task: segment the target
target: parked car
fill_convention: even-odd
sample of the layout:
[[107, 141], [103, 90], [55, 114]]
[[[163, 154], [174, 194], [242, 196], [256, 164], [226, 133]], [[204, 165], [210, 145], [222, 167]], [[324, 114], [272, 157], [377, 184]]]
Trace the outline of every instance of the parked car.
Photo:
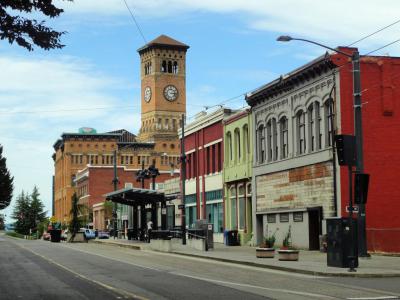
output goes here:
[[100, 239], [107, 239], [111, 236], [110, 235], [108, 231], [98, 231], [98, 236], [96, 236]]
[[42, 239], [48, 241], [51, 239], [51, 236], [49, 232], [44, 232], [42, 236]]
[[86, 239], [94, 239], [95, 237], [95, 233], [92, 229], [82, 228], [79, 230], [84, 233]]

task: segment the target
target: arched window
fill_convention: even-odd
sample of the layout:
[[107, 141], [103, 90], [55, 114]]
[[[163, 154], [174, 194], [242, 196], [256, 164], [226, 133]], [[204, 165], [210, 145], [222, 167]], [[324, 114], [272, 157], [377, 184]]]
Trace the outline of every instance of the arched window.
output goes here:
[[249, 140], [248, 127], [249, 126], [245, 125], [243, 127], [243, 157], [245, 160], [248, 156], [249, 152]]
[[176, 61], [174, 61], [173, 66], [173, 72], [174, 74], [178, 74], [178, 62]]
[[315, 150], [315, 128], [314, 109], [314, 103], [313, 103], [308, 107], [307, 111], [308, 119], [308, 132], [309, 140], [308, 138], [309, 143], [309, 147], [308, 148], [309, 152]]
[[168, 73], [172, 73], [172, 62], [170, 61], [168, 61]]
[[326, 130], [325, 135], [325, 143], [327, 147], [328, 147], [332, 146], [333, 142], [334, 126], [333, 128], [334, 116], [333, 105], [333, 101], [332, 99], [328, 99], [325, 103], [324, 107], [325, 115], [325, 126]]
[[233, 157], [232, 144], [232, 139], [231, 132], [228, 132], [226, 137], [227, 141], [227, 151], [226, 156], [230, 162], [231, 160], [232, 162]]
[[280, 132], [281, 152], [281, 159], [287, 158], [288, 156], [288, 120], [284, 115], [280, 120]]
[[316, 145], [316, 149], [319, 150], [322, 148], [322, 120], [320, 112], [320, 106], [319, 102], [315, 102], [315, 125]]
[[162, 72], [167, 72], [167, 64], [165, 60], [163, 62], [162, 60], [161, 71]]
[[270, 119], [267, 123], [266, 129], [267, 133], [267, 161], [271, 161], [273, 156], [273, 139], [272, 126], [272, 122]]
[[276, 119], [273, 119], [272, 122], [272, 136], [273, 154], [273, 160], [277, 160], [278, 158], [278, 139], [277, 124]]
[[236, 161], [240, 161], [241, 157], [241, 147], [240, 136], [240, 132], [238, 128], [236, 128], [234, 133], [235, 137], [235, 155]]
[[296, 115], [297, 135], [297, 153], [300, 154], [304, 154], [306, 150], [306, 141], [305, 122], [305, 114], [301, 109]]
[[257, 138], [258, 146], [257, 144], [258, 150], [258, 162], [260, 163], [264, 163], [265, 159], [265, 134], [264, 125], [260, 124], [257, 131], [258, 135], [258, 140]]

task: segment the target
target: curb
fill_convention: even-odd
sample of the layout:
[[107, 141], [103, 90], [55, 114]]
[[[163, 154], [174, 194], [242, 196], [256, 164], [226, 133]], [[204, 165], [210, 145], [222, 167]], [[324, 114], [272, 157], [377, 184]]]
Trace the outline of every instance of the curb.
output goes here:
[[[171, 254], [198, 258], [223, 262], [228, 263], [240, 265], [250, 266], [259, 268], [276, 270], [281, 271], [315, 276], [334, 277], [341, 277], [364, 278], [387, 278], [400, 277], [400, 273], [385, 274], [383, 273], [378, 274], [370, 273], [345, 272], [337, 273], [316, 271], [306, 270], [287, 267], [261, 264], [253, 262], [241, 261], [224, 258], [213, 257], [200, 255], [196, 254], [192, 254], [177, 252], [171, 251], [173, 252], [162, 252], [165, 253], [169, 253]], [[127, 244], [123, 244], [110, 242], [90, 241], [90, 243], [94, 243], [98, 244], [128, 248], [136, 250], [143, 250], [140, 246]], [[152, 251], [157, 252], [157, 251], [146, 249], [146, 251]]]
[[136, 245], [126, 244], [110, 242], [103, 242], [96, 240], [92, 240], [88, 242], [91, 243], [93, 243], [105, 245], [114, 246], [124, 248], [128, 248], [136, 250], [142, 250], [142, 248], [141, 247]]

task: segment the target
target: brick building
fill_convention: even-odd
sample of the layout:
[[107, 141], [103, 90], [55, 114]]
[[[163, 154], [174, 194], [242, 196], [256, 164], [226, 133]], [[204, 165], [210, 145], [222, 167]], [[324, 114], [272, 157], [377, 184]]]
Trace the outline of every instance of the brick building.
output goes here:
[[186, 190], [185, 205], [186, 224], [192, 228], [196, 220], [205, 219], [214, 224], [214, 241], [223, 242], [224, 218], [223, 183], [223, 179], [222, 175], [224, 155], [223, 150], [223, 120], [232, 114], [236, 111], [224, 108], [220, 108], [212, 112], [201, 112], [196, 116], [194, 121], [188, 124], [185, 128], [185, 133], [184, 140], [187, 159], [186, 170], [186, 181], [185, 186]]
[[[142, 91], [141, 102], [141, 126], [138, 136], [132, 134], [123, 129], [106, 133], [98, 133], [93, 129], [82, 130], [78, 133], [64, 133], [54, 145], [55, 152], [53, 156], [55, 169], [54, 184], [54, 209], [57, 220], [64, 222], [68, 222], [70, 218], [71, 200], [72, 195], [76, 189], [73, 185], [76, 174], [87, 167], [96, 166], [113, 166], [113, 153], [117, 150], [117, 166], [136, 171], [140, 168], [143, 160], [146, 168], [154, 161], [156, 166], [162, 173], [168, 173], [175, 168], [175, 174], [179, 173], [178, 167], [180, 150], [179, 140], [177, 131], [181, 125], [179, 121], [186, 112], [186, 53], [188, 46], [165, 35], [161, 35], [138, 50], [141, 62], [140, 66]], [[111, 185], [107, 192], [111, 192], [113, 188]], [[92, 179], [96, 173], [92, 171]]]
[[[334, 130], [339, 134], [354, 134], [352, 75], [352, 67], [347, 57], [339, 54], [327, 54], [267, 84], [247, 95], [247, 100], [253, 111], [253, 131], [256, 141], [253, 175], [253, 206], [255, 217], [255, 232], [258, 243], [268, 231], [274, 231], [278, 228], [277, 234], [279, 243], [291, 224], [293, 244], [304, 248], [318, 249], [318, 235], [325, 232], [325, 219], [334, 216], [347, 216], [346, 207], [348, 203], [348, 179], [347, 168], [340, 168], [333, 156], [332, 137]], [[400, 59], [392, 57], [362, 56], [361, 61], [361, 80], [363, 92], [362, 100], [364, 151], [364, 164], [365, 172], [371, 175], [370, 186], [366, 208], [366, 226], [368, 246], [369, 251], [400, 252], [400, 222], [396, 212], [400, 207], [400, 191], [396, 185], [396, 176], [400, 168], [399, 157], [400, 144], [396, 136], [400, 129], [400, 119], [395, 112], [400, 80], [397, 74], [400, 67]], [[350, 55], [355, 48], [339, 48]]]

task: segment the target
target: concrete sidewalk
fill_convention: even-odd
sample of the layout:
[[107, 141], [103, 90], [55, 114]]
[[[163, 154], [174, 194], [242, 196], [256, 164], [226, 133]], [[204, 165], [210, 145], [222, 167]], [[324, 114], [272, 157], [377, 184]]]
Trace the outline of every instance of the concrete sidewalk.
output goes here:
[[[301, 250], [299, 261], [279, 261], [276, 253], [275, 258], [256, 258], [255, 251], [255, 247], [241, 246], [226, 246], [222, 244], [214, 243], [214, 249], [207, 251], [201, 251], [184, 246], [178, 247], [170, 253], [181, 255], [201, 258], [264, 268], [321, 276], [362, 277], [400, 277], [400, 257], [373, 255], [369, 258], [359, 259], [359, 266], [356, 272], [348, 272], [348, 268], [342, 268], [328, 267], [326, 262], [327, 254], [316, 251], [309, 251]], [[98, 240], [99, 239], [90, 242], [130, 248], [137, 250], [146, 250], [151, 251], [149, 244], [141, 242], [121, 239], [110, 239]]]

